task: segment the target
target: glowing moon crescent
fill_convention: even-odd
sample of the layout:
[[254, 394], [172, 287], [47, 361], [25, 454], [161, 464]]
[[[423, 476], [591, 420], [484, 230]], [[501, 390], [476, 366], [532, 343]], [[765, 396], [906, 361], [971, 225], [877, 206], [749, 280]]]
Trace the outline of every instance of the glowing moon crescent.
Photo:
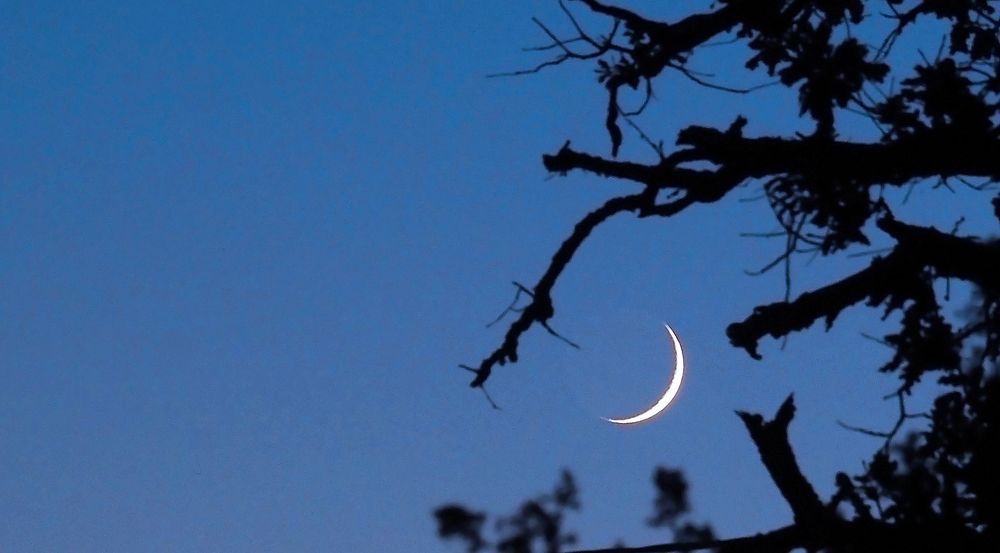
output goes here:
[[651, 418], [663, 411], [674, 399], [679, 391], [683, 377], [685, 365], [683, 353], [680, 342], [670, 326], [665, 323], [663, 324], [673, 343], [675, 358], [675, 369], [671, 380], [666, 390], [660, 398], [651, 407], [640, 413], [630, 417], [618, 419], [608, 418], [601, 417], [611, 423], [627, 425], [642, 422]]

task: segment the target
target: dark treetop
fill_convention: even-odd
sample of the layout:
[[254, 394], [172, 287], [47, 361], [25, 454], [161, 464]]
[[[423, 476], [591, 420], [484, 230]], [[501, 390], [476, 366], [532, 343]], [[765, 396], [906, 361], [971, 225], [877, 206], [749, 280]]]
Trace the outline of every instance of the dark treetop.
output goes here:
[[[1000, 480], [991, 474], [999, 464], [994, 448], [999, 443], [997, 357], [1000, 352], [1000, 243], [996, 239], [915, 225], [896, 218], [885, 189], [924, 183], [967, 186], [981, 192], [1000, 221], [1000, 196], [989, 191], [1000, 175], [1000, 131], [997, 114], [1000, 91], [1000, 2], [983, 0], [863, 2], [859, 0], [719, 0], [707, 11], [670, 21], [657, 21], [630, 10], [590, 0], [578, 0], [583, 8], [560, 3], [576, 35], [561, 37], [536, 20], [552, 43], [542, 50], [556, 55], [523, 74], [572, 61], [591, 60], [608, 98], [600, 112], [610, 140], [610, 156], [575, 150], [569, 142], [541, 159], [548, 170], [561, 175], [582, 171], [635, 183], [636, 192], [608, 199], [576, 223], [534, 286], [518, 285], [518, 295], [505, 313], [514, 316], [500, 345], [474, 367], [471, 386], [483, 388], [498, 366], [518, 360], [520, 338], [536, 325], [557, 336], [550, 324], [556, 312], [552, 293], [564, 269], [594, 229], [620, 213], [670, 218], [696, 204], [715, 204], [739, 186], [759, 186], [781, 228], [787, 249], [770, 266], [785, 264], [796, 254], [841, 255], [851, 246], [869, 243], [869, 233], [881, 233], [895, 243], [858, 272], [783, 301], [760, 306], [726, 330], [730, 342], [758, 359], [757, 343], [764, 337], [781, 338], [821, 320], [829, 327], [844, 309], [861, 303], [900, 316], [899, 330], [883, 338], [893, 356], [880, 370], [899, 374], [899, 423], [884, 435], [885, 442], [860, 476], [836, 475], [837, 493], [824, 501], [800, 472], [786, 432], [796, 410], [790, 395], [772, 420], [740, 412], [763, 463], [794, 514], [794, 524], [745, 538], [715, 540], [703, 532], [702, 539], [630, 549], [634, 551], [684, 551], [711, 548], [727, 551], [788, 551], [795, 548], [837, 551], [984, 551], [1000, 542]], [[742, 94], [753, 90], [718, 85], [688, 66], [701, 49], [726, 38], [745, 46], [744, 66], [798, 93], [798, 110], [787, 115], [812, 120], [812, 132], [790, 136], [747, 136], [742, 115], [725, 128], [690, 125], [679, 132], [673, 148], [653, 143], [640, 131], [636, 134], [656, 149], [659, 161], [651, 164], [617, 159], [624, 137], [621, 127], [644, 111], [624, 112], [617, 99], [623, 87], [644, 91], [648, 102], [659, 75], [672, 70], [692, 80], [692, 87], [707, 86]], [[494, 544], [501, 551], [531, 551], [534, 538], [544, 537], [545, 550], [556, 551], [563, 545], [558, 523], [569, 501], [555, 502], [547, 512], [543, 501], [532, 516], [548, 512], [555, 522], [546, 529], [523, 524]], [[442, 536], [464, 536], [471, 551], [492, 546], [481, 534], [482, 516], [453, 506], [438, 514]], [[891, 66], [887, 60], [901, 36], [945, 28], [928, 42], [938, 53], [911, 66]], [[977, 292], [960, 322], [943, 315], [937, 282], [963, 281]], [[945, 387], [930, 413], [908, 414], [903, 399], [922, 378], [932, 372]], [[867, 143], [840, 139], [841, 118], [847, 110], [868, 117], [880, 131], [880, 138]], [[598, 36], [585, 29], [573, 11], [583, 9], [607, 18], [611, 32]], [[903, 440], [896, 435], [904, 419], [926, 418], [927, 428]]]

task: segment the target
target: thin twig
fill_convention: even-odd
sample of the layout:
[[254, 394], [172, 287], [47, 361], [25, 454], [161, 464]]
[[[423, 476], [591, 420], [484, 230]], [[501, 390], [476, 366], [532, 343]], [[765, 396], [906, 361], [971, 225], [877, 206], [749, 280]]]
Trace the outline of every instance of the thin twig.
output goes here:
[[566, 343], [572, 347], [576, 349], [582, 349], [579, 345], [558, 333], [546, 322], [540, 322], [541, 326], [550, 334]]
[[654, 143], [652, 139], [632, 120], [633, 119], [622, 112], [621, 116], [632, 129], [635, 130], [642, 140], [653, 149], [655, 153], [659, 156], [661, 160], [666, 157], [662, 146], [662, 141], [659, 143]]
[[739, 88], [716, 84], [702, 79], [694, 72], [680, 64], [669, 61], [666, 65], [675, 69], [690, 80], [705, 87], [722, 91], [740, 94], [745, 94], [765, 88], [777, 85], [781, 81], [774, 81], [753, 86], [746, 88]]
[[524, 287], [515, 281], [513, 284], [518, 288], [512, 301], [496, 318], [486, 325], [488, 329], [498, 322], [503, 319], [504, 316], [512, 312], [520, 312], [524, 310], [515, 307], [520, 298], [521, 293], [527, 292], [530, 297], [530, 292]]

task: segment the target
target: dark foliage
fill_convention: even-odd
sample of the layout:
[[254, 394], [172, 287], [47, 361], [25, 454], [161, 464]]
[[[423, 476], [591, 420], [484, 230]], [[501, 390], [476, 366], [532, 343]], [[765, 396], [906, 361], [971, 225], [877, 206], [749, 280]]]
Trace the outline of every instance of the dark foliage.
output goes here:
[[[564, 470], [553, 492], [524, 502], [513, 514], [491, 520], [495, 536], [489, 540], [484, 524], [486, 517], [483, 513], [473, 512], [459, 505], [446, 505], [435, 510], [439, 536], [445, 539], [456, 539], [464, 543], [470, 553], [487, 549], [502, 553], [529, 553], [536, 552], [555, 553], [561, 550], [561, 546], [576, 543], [576, 536], [561, 529], [567, 512], [580, 509], [576, 486], [570, 472]], [[652, 478], [657, 489], [653, 515], [647, 521], [650, 526], [668, 528], [678, 541], [697, 543], [714, 540], [714, 533], [709, 525], [695, 523], [689, 520], [688, 485], [681, 471], [658, 466]]]
[[654, 485], [657, 491], [657, 496], [654, 515], [648, 519], [649, 525], [674, 527], [679, 516], [688, 510], [687, 493], [688, 486], [681, 470], [673, 470], [662, 467], [658, 467], [655, 471], [653, 477]]
[[[653, 479], [659, 496], [650, 523], [671, 528], [677, 541], [639, 549], [646, 552], [715, 549], [722, 551], [989, 551], [1000, 542], [1000, 480], [991, 474], [1000, 463], [1000, 376], [1000, 241], [988, 235], [961, 235], [898, 220], [884, 192], [902, 186], [965, 186], [980, 192], [1000, 221], [1000, 196], [993, 187], [1000, 178], [1000, 2], [993, 0], [718, 0], [705, 12], [662, 22], [595, 0], [578, 0], [574, 8], [559, 1], [574, 33], [562, 38], [539, 22], [557, 56], [522, 74], [577, 60], [596, 63], [597, 81], [607, 91], [607, 104], [599, 108], [610, 142], [610, 157], [574, 150], [568, 142], [541, 161], [548, 170], [563, 176], [577, 170], [636, 183], [638, 192], [611, 198], [578, 221], [534, 286], [518, 286], [527, 301], [504, 312], [515, 315], [500, 346], [473, 368], [472, 386], [483, 388], [497, 366], [518, 360], [520, 338], [536, 324], [555, 335], [549, 323], [556, 313], [552, 292], [561, 274], [590, 233], [611, 217], [630, 211], [640, 217], [671, 217], [696, 204], [717, 203], [738, 187], [757, 187], [768, 201], [786, 243], [785, 252], [768, 266], [777, 267], [804, 252], [828, 257], [869, 242], [873, 233], [893, 245], [860, 271], [783, 301], [761, 305], [725, 330], [731, 343], [759, 359], [758, 344], [763, 337], [781, 338], [822, 321], [829, 327], [843, 310], [861, 304], [898, 317], [899, 327], [883, 338], [891, 353], [880, 371], [898, 376], [899, 419], [889, 432], [864, 431], [885, 438], [861, 475], [836, 474], [837, 493], [824, 501], [800, 472], [786, 432], [796, 409], [790, 396], [770, 421], [757, 414], [740, 413], [765, 467], [794, 513], [794, 524], [748, 537], [714, 540], [709, 529], [680, 520], [687, 511], [687, 485], [679, 472], [659, 468]], [[692, 124], [679, 132], [672, 150], [637, 134], [656, 150], [659, 160], [652, 164], [617, 160], [625, 135], [620, 124], [642, 114], [662, 72], [677, 72], [693, 83], [738, 94], [768, 92], [711, 82], [693, 67], [702, 48], [725, 38], [745, 47], [742, 65], [798, 93], [798, 107], [788, 115], [811, 121], [812, 132], [787, 136], [747, 136], [747, 118], [738, 115], [726, 129]], [[551, 499], [520, 512], [498, 527], [508, 536], [489, 543], [481, 536], [484, 516], [451, 506], [437, 512], [442, 536], [461, 536], [472, 551], [491, 547], [505, 551], [529, 551], [536, 541], [552, 552], [567, 542], [559, 528], [566, 505]], [[905, 401], [914, 386], [933, 378], [944, 387], [929, 413], [909, 414]], [[880, 139], [865, 142], [841, 139], [844, 113], [865, 115], [880, 131]], [[913, 67], [892, 66], [889, 55], [906, 34], [931, 47]], [[954, 281], [976, 290], [966, 312], [957, 318], [944, 311], [942, 293]], [[586, 9], [609, 19], [610, 33], [594, 37], [576, 20], [573, 9]], [[643, 91], [647, 100], [636, 112], [623, 111], [618, 100], [621, 87]], [[926, 426], [910, 435], [900, 435], [904, 420], [921, 419]], [[880, 37], [858, 32], [874, 20], [888, 25]]]
[[472, 512], [461, 506], [449, 505], [436, 509], [434, 515], [437, 520], [439, 536], [446, 539], [457, 539], [463, 542], [470, 553], [489, 548], [500, 553], [531, 553], [537, 551], [556, 553], [565, 545], [575, 543], [576, 535], [564, 531], [562, 526], [566, 513], [580, 508], [575, 482], [570, 472], [563, 471], [560, 480], [552, 492], [524, 502], [511, 516], [495, 518], [492, 525], [495, 537], [486, 539], [483, 524], [486, 517], [482, 513]]

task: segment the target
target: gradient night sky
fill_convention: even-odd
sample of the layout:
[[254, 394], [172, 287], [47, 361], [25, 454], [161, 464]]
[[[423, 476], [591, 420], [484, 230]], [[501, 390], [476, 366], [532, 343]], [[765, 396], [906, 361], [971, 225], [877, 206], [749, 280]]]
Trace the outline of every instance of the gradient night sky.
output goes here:
[[[602, 92], [589, 65], [571, 65], [526, 78], [486, 79], [488, 73], [528, 67], [543, 59], [518, 48], [545, 42], [531, 15], [569, 32], [554, 0], [521, 3], [405, 2], [4, 2], [0, 28], [0, 546], [4, 552], [200, 552], [459, 551], [437, 540], [431, 508], [451, 500], [501, 513], [554, 484], [563, 466], [577, 475], [585, 510], [569, 521], [586, 547], [661, 542], [668, 537], [643, 525], [652, 508], [651, 472], [658, 463], [685, 469], [696, 519], [711, 521], [723, 537], [775, 528], [791, 520], [733, 409], [772, 413], [790, 391], [800, 407], [790, 435], [805, 472], [826, 497], [836, 470], [856, 471], [878, 441], [838, 428], [836, 420], [879, 428], [892, 425], [896, 405], [880, 399], [896, 382], [873, 371], [889, 352], [858, 335], [889, 329], [868, 309], [848, 310], [829, 334], [816, 327], [781, 344], [763, 341], [764, 362], [755, 362], [725, 341], [724, 326], [784, 294], [782, 271], [748, 277], [780, 252], [784, 242], [739, 237], [740, 232], [775, 230], [768, 208], [746, 187], [719, 205], [698, 206], [671, 220], [614, 219], [592, 236], [555, 290], [557, 329], [584, 346], [579, 352], [537, 330], [523, 342], [520, 363], [496, 370], [488, 388], [504, 410], [493, 411], [457, 364], [475, 364], [498, 344], [505, 327], [483, 328], [513, 297], [512, 279], [531, 285], [577, 219], [611, 195], [632, 192], [634, 185], [577, 174], [549, 179], [539, 159], [565, 142], [607, 155]], [[794, 94], [775, 87], [745, 97], [713, 92], [665, 75], [644, 126], [671, 145], [677, 129], [692, 122], [725, 126], [739, 113], [750, 116], [749, 135], [809, 130], [809, 123], [792, 119]], [[690, 373], [676, 404], [652, 424], [620, 429], [598, 419], [647, 406], [669, 378], [670, 350], [660, 322], [670, 322], [685, 343]], [[898, 216], [950, 229], [958, 213], [934, 209], [940, 202], [973, 200], [972, 191], [917, 188]], [[795, 261], [795, 292], [860, 269], [870, 259], [812, 260]], [[720, 47], [700, 56], [694, 67], [721, 74], [745, 60], [742, 50]], [[627, 130], [623, 158], [652, 162], [652, 152]], [[739, 71], [718, 81], [733, 85], [767, 81]], [[873, 137], [869, 122], [856, 117], [856, 138]], [[985, 206], [963, 228], [988, 220]]]

